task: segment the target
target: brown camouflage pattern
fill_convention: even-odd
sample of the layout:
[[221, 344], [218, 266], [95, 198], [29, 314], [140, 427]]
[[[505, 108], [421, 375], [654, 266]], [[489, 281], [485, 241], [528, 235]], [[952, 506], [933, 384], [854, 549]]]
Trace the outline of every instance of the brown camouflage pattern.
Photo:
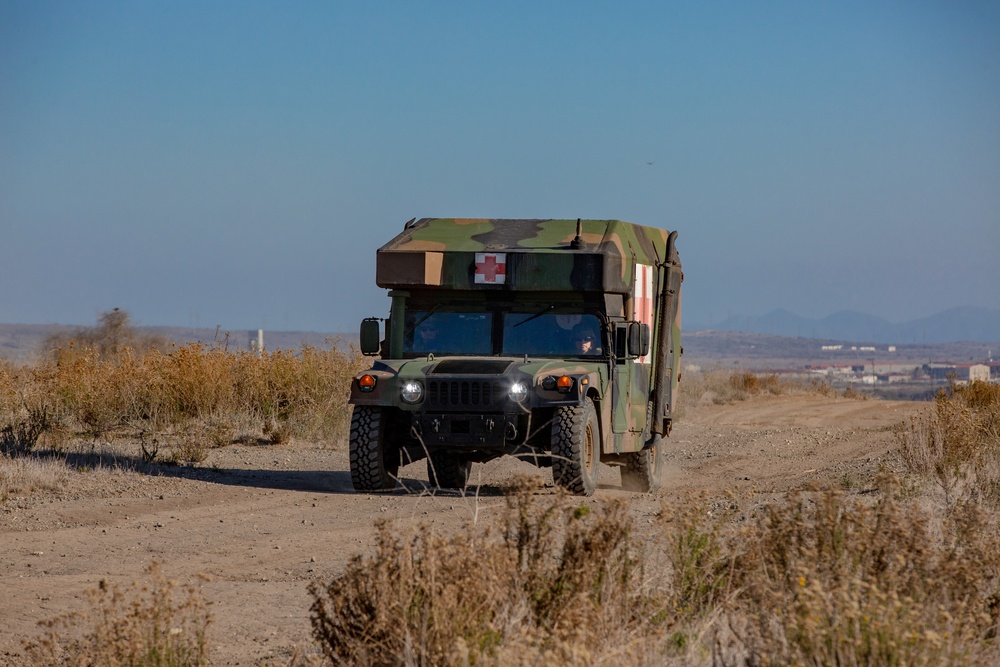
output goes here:
[[[587, 392], [598, 404], [604, 454], [640, 451], [653, 432], [667, 434], [671, 421], [680, 360], [680, 263], [675, 250], [668, 247], [668, 231], [616, 220], [425, 218], [407, 223], [403, 231], [379, 249], [376, 256], [376, 283], [393, 291], [392, 330], [387, 337], [401, 339], [403, 312], [412, 294], [440, 294], [442, 299], [461, 294], [468, 300], [471, 290], [504, 290], [516, 293], [544, 294], [555, 304], [579, 300], [581, 293], [615, 295], [618, 301], [606, 300], [605, 313], [612, 323], [640, 319], [642, 308], [636, 293], [638, 265], [645, 265], [652, 275], [651, 353], [645, 363], [633, 359], [560, 362], [556, 360], [523, 360], [516, 369], [532, 377], [533, 393], [537, 403], [566, 398], [541, 388], [542, 377], [561, 374], [589, 378]], [[390, 358], [376, 364], [379, 381], [378, 390], [364, 395], [352, 390], [352, 403], [375, 405], [392, 404], [411, 411], [416, 408], [399, 404], [397, 384], [407, 379], [423, 379], [439, 359], [399, 359], [401, 346], [389, 344]], [[503, 284], [476, 283], [476, 253], [504, 253], [506, 265]], [[657, 371], [662, 363], [662, 387], [656, 393]], [[663, 409], [659, 412], [650, 402], [658, 397]], [[664, 284], [671, 292], [661, 300]]]

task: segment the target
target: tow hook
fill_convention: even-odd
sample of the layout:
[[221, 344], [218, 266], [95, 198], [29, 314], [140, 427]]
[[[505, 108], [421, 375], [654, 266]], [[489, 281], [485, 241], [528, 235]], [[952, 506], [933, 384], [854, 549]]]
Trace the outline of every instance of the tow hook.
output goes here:
[[517, 435], [517, 431], [516, 426], [512, 423], [508, 422], [506, 425], [505, 434], [505, 438], [508, 440], [512, 440], [516, 439]]

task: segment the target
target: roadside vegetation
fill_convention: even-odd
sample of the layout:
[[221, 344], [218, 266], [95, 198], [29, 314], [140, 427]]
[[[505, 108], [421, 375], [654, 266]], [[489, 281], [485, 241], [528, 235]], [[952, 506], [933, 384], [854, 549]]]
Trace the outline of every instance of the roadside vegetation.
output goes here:
[[974, 504], [941, 513], [926, 510], [889, 476], [882, 479], [876, 499], [853, 498], [834, 490], [800, 491], [741, 520], [736, 510], [720, 511], [698, 500], [663, 510], [653, 531], [639, 530], [620, 503], [580, 504], [578, 499], [533, 495], [527, 485], [510, 491], [506, 519], [497, 529], [469, 525], [449, 536], [424, 528], [400, 536], [382, 523], [374, 554], [355, 558], [340, 577], [311, 587], [313, 633], [330, 665], [576, 665], [580, 664], [693, 665], [995, 665], [1000, 656], [996, 641], [1000, 604], [1000, 539], [990, 515]]
[[[389, 523], [377, 523], [374, 551], [356, 556], [339, 576], [312, 584], [302, 607], [310, 606], [315, 645], [288, 665], [697, 665], [1000, 665], [1000, 386], [977, 383], [940, 393], [925, 417], [899, 427], [897, 461], [858, 495], [838, 489], [802, 489], [779, 500], [696, 498], [663, 506], [653, 522], [640, 525], [622, 502], [590, 501], [538, 492], [537, 482], [522, 480], [506, 490], [506, 512], [496, 526], [471, 523], [451, 534], [426, 526], [406, 532]], [[163, 348], [102, 347], [71, 339], [60, 342], [32, 367], [0, 366], [0, 473], [7, 477], [27, 460], [49, 461], [77, 442], [126, 440], [151, 461], [170, 460], [155, 448], [195, 441], [208, 448], [239, 441], [278, 442], [290, 437], [337, 440], [347, 427], [347, 379], [363, 361], [356, 352], [340, 348], [257, 354], [228, 351], [224, 342]], [[176, 587], [154, 566], [148, 582], [123, 591], [105, 584], [93, 592], [88, 611], [46, 622], [42, 635], [28, 647], [44, 664], [204, 665], [211, 648], [209, 609], [194, 587]], [[775, 377], [741, 373], [684, 379], [682, 399], [709, 404], [771, 394], [810, 392], [831, 395], [821, 387], [787, 386]], [[65, 471], [47, 473], [45, 484], [58, 486]]]
[[159, 564], [154, 562], [148, 567], [148, 581], [136, 582], [124, 589], [102, 580], [97, 588], [88, 593], [89, 607], [83, 611], [60, 616], [43, 623], [44, 633], [25, 647], [27, 656], [33, 665], [66, 666], [90, 665], [108, 667], [203, 667], [209, 665], [208, 631], [212, 621], [209, 605], [196, 584], [181, 585], [167, 578]]
[[[997, 500], [1000, 441], [1000, 386], [976, 383], [942, 392], [928, 416], [900, 429], [898, 437], [899, 470], [884, 470], [868, 493], [852, 495], [837, 489], [803, 489], [761, 506], [737, 497], [724, 502], [696, 499], [663, 508], [653, 530], [639, 529], [620, 503], [581, 504], [578, 499], [537, 495], [528, 481], [508, 491], [506, 516], [499, 527], [468, 526], [448, 536], [425, 527], [402, 535], [381, 523], [375, 553], [356, 557], [341, 576], [311, 587], [314, 635], [329, 663], [359, 665], [572, 665], [576, 664], [701, 665], [992, 665], [1000, 663], [1000, 530]], [[740, 373], [724, 384], [749, 395], [808, 391]]]
[[807, 381], [785, 378], [774, 373], [761, 374], [743, 370], [734, 371], [718, 370], [699, 371], [684, 372], [682, 381], [679, 385], [681, 394], [680, 407], [681, 415], [687, 406], [728, 404], [760, 396], [797, 395], [809, 394], [867, 400], [867, 396], [850, 387], [839, 393], [827, 382], [816, 379]]
[[331, 442], [343, 437], [348, 424], [349, 379], [363, 362], [359, 352], [348, 346], [336, 343], [328, 349], [311, 348], [256, 352], [230, 350], [226, 338], [209, 344], [170, 345], [161, 340], [139, 336], [129, 324], [127, 314], [118, 310], [102, 315], [98, 326], [75, 335], [52, 338], [37, 363], [19, 367], [0, 362], [0, 452], [12, 458], [38, 450], [57, 453], [80, 443], [134, 442], [136, 455], [146, 459], [203, 460], [207, 449], [237, 442], [279, 443], [293, 437]]

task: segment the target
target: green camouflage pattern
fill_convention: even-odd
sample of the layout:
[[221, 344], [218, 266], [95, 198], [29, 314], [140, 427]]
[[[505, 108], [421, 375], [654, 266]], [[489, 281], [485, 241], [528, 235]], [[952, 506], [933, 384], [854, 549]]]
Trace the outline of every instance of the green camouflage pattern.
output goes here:
[[507, 290], [588, 291], [627, 294], [632, 290], [635, 263], [654, 265], [664, 262], [667, 231], [616, 220], [580, 220], [582, 244], [574, 248], [577, 229], [577, 220], [543, 219], [475, 219], [425, 218], [408, 224], [405, 230], [377, 251], [376, 283], [383, 288], [411, 288], [425, 286], [464, 290], [483, 288], [473, 280], [475, 253], [490, 252], [507, 253], [507, 279], [503, 285], [488, 287]]
[[[645, 411], [637, 430], [614, 432], [607, 428], [612, 419], [611, 378], [607, 364], [599, 362], [571, 363], [549, 360], [539, 360], [514, 364], [508, 372], [509, 376], [522, 376], [531, 378], [529, 396], [522, 407], [526, 410], [577, 401], [584, 396], [592, 398], [600, 411], [600, 420], [604, 453], [618, 453], [641, 450], [643, 442], [640, 437], [646, 418]], [[419, 406], [406, 404], [399, 396], [399, 387], [408, 380], [425, 381], [432, 373], [436, 365], [450, 357], [439, 357], [432, 359], [423, 358], [411, 360], [385, 360], [377, 362], [373, 368], [357, 375], [370, 374], [379, 378], [376, 390], [371, 393], [352, 392], [351, 402], [358, 405], [391, 406], [409, 412], [419, 410]], [[554, 391], [544, 389], [541, 385], [543, 377], [563, 375], [587, 379], [586, 388], [579, 394], [567, 396]]]
[[[386, 328], [385, 357], [363, 373], [379, 378], [375, 390], [364, 394], [352, 385], [351, 404], [389, 406], [410, 414], [420, 412], [422, 406], [405, 404], [400, 397], [400, 389], [407, 380], [427, 381], [447, 355], [403, 359], [403, 322], [412, 302], [426, 303], [477, 302], [476, 292], [507, 292], [511, 303], [545, 303], [560, 308], [599, 302], [610, 333], [635, 321], [650, 325], [650, 353], [643, 358], [578, 360], [514, 358], [504, 376], [528, 380], [530, 391], [523, 410], [548, 409], [592, 397], [598, 408], [603, 454], [611, 455], [639, 451], [649, 442], [651, 432], [668, 435], [680, 363], [680, 262], [668, 231], [617, 220], [425, 218], [408, 222], [403, 231], [377, 251], [376, 284], [391, 291], [392, 313]], [[541, 387], [544, 377], [562, 375], [588, 380], [577, 396], [567, 396]], [[481, 281], [482, 254], [503, 255], [504, 268], [489, 267], [502, 280], [492, 284]], [[662, 411], [657, 415], [654, 399], [661, 401]], [[662, 377], [662, 385], [657, 392], [657, 377]]]

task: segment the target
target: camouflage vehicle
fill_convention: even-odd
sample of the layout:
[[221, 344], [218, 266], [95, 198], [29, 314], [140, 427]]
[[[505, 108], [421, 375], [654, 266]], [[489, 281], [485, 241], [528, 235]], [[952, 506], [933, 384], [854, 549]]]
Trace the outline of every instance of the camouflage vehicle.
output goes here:
[[596, 488], [598, 461], [620, 467], [624, 487], [645, 492], [658, 487], [663, 438], [670, 433], [674, 395], [679, 378], [681, 265], [675, 244], [677, 234], [616, 220], [424, 219], [406, 222], [403, 231], [376, 252], [376, 283], [390, 290], [391, 307], [383, 335], [378, 317], [361, 322], [361, 352], [381, 358], [352, 379], [350, 457], [353, 486], [360, 492], [393, 489], [400, 466], [426, 457], [431, 482], [443, 488], [465, 488], [472, 464], [511, 454], [552, 469], [555, 483], [578, 495], [591, 495]]

